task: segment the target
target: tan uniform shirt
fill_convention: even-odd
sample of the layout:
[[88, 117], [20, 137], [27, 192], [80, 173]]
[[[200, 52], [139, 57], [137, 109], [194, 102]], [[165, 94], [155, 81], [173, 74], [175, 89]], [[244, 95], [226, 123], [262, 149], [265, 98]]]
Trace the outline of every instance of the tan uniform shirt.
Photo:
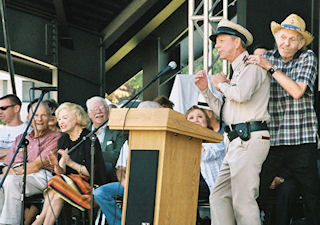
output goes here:
[[[219, 84], [218, 86], [225, 97], [225, 103], [223, 106], [223, 113], [222, 118], [226, 125], [234, 124], [253, 121], [268, 121], [270, 118], [267, 109], [269, 98], [270, 82], [270, 78], [267, 74], [267, 71], [256, 65], [246, 63], [246, 59], [249, 55], [247, 51], [245, 51], [236, 58], [232, 64], [233, 72], [234, 70], [233, 76], [229, 84], [225, 82]], [[208, 105], [212, 108], [216, 115], [219, 116], [222, 103], [208, 88], [201, 92], [207, 101]]]

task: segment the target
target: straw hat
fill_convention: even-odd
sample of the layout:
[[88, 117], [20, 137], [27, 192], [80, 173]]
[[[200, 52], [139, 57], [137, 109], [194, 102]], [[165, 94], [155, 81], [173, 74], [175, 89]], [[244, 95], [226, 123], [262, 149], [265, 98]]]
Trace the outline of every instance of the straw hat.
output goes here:
[[307, 31], [305, 31], [305, 21], [299, 16], [295, 14], [290, 14], [281, 24], [281, 25], [277, 23], [274, 21], [271, 22], [271, 30], [273, 35], [274, 35], [281, 29], [287, 29], [294, 30], [298, 32], [304, 37], [305, 41], [305, 46], [309, 45], [313, 40], [313, 35]]
[[251, 45], [253, 42], [253, 37], [251, 33], [245, 28], [238, 24], [232, 22], [226, 19], [222, 19], [218, 24], [216, 33], [210, 36], [209, 38], [213, 41], [215, 42], [216, 41], [216, 37], [220, 34], [227, 34], [236, 36], [240, 38], [246, 45], [247, 46]]

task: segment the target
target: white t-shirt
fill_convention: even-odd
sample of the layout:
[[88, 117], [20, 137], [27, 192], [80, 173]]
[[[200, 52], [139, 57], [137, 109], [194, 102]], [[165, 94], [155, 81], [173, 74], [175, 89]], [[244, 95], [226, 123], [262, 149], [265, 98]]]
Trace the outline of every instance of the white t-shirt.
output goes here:
[[18, 126], [7, 126], [7, 125], [0, 127], [0, 150], [2, 149], [6, 149], [11, 148], [11, 147], [15, 140], [17, 136], [23, 133], [27, 125], [27, 124], [24, 123]]
[[118, 160], [116, 166], [117, 169], [120, 166], [127, 167], [128, 152], [129, 150], [128, 141], [129, 140], [125, 141], [121, 149]]

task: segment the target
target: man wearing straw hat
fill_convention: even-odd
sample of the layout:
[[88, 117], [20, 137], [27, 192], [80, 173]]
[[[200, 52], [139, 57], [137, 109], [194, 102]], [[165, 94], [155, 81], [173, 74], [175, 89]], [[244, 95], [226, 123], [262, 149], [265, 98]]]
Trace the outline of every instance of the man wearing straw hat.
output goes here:
[[269, 125], [271, 140], [271, 147], [267, 159], [264, 164], [261, 175], [261, 198], [265, 197], [268, 191], [273, 178], [277, 176], [281, 167], [286, 167], [291, 171], [301, 190], [305, 207], [305, 214], [308, 225], [319, 225], [319, 191], [318, 187], [319, 183], [317, 173], [317, 148], [316, 144], [317, 130], [317, 119], [314, 107], [314, 87], [317, 74], [317, 60], [315, 54], [310, 50], [304, 48], [312, 42], [314, 36], [305, 30], [305, 23], [303, 19], [295, 14], [291, 14], [280, 24], [271, 21], [271, 30], [276, 42], [277, 49], [266, 52], [263, 56], [250, 56], [248, 62], [257, 64], [268, 71], [272, 77], [270, 91], [269, 112], [271, 116]]
[[208, 89], [208, 81], [205, 71], [198, 72], [195, 77], [195, 83], [201, 91], [207, 102], [216, 115], [225, 122], [226, 133], [225, 137], [226, 149], [227, 152], [222, 164], [214, 189], [210, 196], [210, 201], [212, 224], [219, 225], [261, 225], [259, 208], [256, 201], [259, 191], [259, 176], [263, 162], [267, 156], [270, 144], [270, 138], [266, 122], [270, 119], [267, 110], [269, 95], [270, 79], [265, 70], [258, 66], [249, 64], [246, 62], [249, 55], [245, 48], [253, 43], [253, 38], [250, 32], [245, 28], [226, 19], [222, 19], [218, 25], [216, 34], [210, 36], [210, 39], [216, 42], [215, 46], [221, 58], [227, 60], [232, 64], [233, 74], [230, 74], [228, 78], [222, 73], [215, 74], [211, 81], [214, 85], [224, 96], [224, 103], [220, 102], [219, 98]]

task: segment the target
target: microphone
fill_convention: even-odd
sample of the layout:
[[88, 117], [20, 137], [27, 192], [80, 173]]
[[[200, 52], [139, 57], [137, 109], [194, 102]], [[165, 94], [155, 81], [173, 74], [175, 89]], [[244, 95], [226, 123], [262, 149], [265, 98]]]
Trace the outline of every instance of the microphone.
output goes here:
[[56, 87], [33, 87], [29, 89], [34, 90], [38, 90], [46, 92], [54, 91], [58, 91], [58, 88]]
[[165, 68], [156, 75], [157, 79], [158, 78], [166, 73], [171, 70], [174, 70], [177, 66], [176, 62], [175, 61], [171, 61], [166, 68]]

